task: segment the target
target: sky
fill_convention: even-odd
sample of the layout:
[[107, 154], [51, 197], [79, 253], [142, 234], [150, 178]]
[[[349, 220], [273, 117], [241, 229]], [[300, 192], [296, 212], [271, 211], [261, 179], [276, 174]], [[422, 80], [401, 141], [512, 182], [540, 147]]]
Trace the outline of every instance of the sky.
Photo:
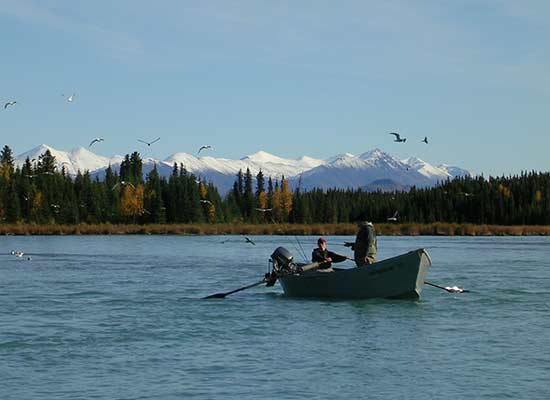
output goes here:
[[[210, 156], [235, 159], [262, 150], [286, 158], [306, 156], [323, 159], [342, 153], [360, 154], [377, 147], [399, 158], [415, 156], [433, 164], [448, 163], [486, 176], [550, 170], [548, 118], [550, 107], [550, 2], [545, 0], [415, 0], [269, 1], [227, 0], [213, 1], [71, 0], [0, 0], [0, 102], [17, 101], [15, 106], [0, 109], [0, 141], [18, 154], [44, 143], [62, 151], [89, 144], [94, 137], [106, 139], [90, 149], [104, 157], [138, 151], [144, 156], [163, 159], [176, 152], [195, 154], [201, 145], [211, 144]], [[388, 132], [398, 132], [408, 139], [405, 143], [394, 143]], [[140, 144], [137, 139], [151, 140], [160, 136], [161, 140], [150, 147]], [[77, 94], [71, 104], [61, 95]], [[420, 143], [426, 135], [430, 144]]]

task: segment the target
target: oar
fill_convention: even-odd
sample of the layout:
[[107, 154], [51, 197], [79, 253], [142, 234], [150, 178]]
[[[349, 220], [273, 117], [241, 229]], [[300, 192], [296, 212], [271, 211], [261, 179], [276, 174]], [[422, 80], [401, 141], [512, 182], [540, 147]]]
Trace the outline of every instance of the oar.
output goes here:
[[462, 289], [455, 286], [453, 287], [446, 287], [440, 286], [436, 284], [429, 282], [425, 281], [424, 283], [429, 285], [446, 291], [450, 293], [465, 293], [470, 291], [468, 290]]
[[[205, 299], [220, 298], [224, 298], [229, 295], [234, 293], [248, 289], [259, 285], [267, 282], [267, 286], [273, 286], [277, 279], [279, 275], [268, 274], [262, 280], [257, 282], [234, 290], [227, 292], [218, 293], [202, 298]], [[299, 269], [301, 273], [316, 269], [321, 265], [317, 262], [313, 262], [313, 263], [305, 265]]]
[[267, 282], [267, 278], [265, 278], [260, 281], [240, 288], [228, 292], [222, 293], [217, 293], [203, 298], [205, 299], [220, 298], [224, 298], [229, 295], [234, 293], [248, 289], [259, 285]]

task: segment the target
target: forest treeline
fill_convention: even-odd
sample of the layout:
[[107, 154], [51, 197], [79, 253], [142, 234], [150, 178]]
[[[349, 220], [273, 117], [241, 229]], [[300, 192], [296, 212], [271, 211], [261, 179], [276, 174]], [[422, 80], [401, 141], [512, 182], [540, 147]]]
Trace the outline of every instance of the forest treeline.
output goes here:
[[504, 225], [550, 225], [550, 174], [534, 171], [506, 177], [460, 177], [431, 188], [413, 188], [407, 192], [367, 192], [357, 189], [308, 190], [290, 189], [287, 179], [273, 180], [260, 172], [254, 177], [249, 170], [237, 173], [232, 190], [222, 197], [212, 183], [202, 181], [186, 170], [184, 165], [175, 164], [169, 178], [160, 177], [156, 167], [143, 178], [143, 164], [139, 152], [126, 155], [117, 172], [107, 167], [104, 179], [92, 178], [89, 172], [80, 172], [71, 178], [62, 165], [59, 171], [55, 159], [48, 150], [36, 160], [26, 160], [22, 167], [15, 167], [13, 153], [7, 145], [0, 153], [0, 223], [9, 224], [111, 224], [240, 223], [260, 224], [271, 223], [322, 224], [347, 223], [366, 218], [376, 223], [385, 222], [397, 212], [397, 222], [427, 224], [435, 222]]

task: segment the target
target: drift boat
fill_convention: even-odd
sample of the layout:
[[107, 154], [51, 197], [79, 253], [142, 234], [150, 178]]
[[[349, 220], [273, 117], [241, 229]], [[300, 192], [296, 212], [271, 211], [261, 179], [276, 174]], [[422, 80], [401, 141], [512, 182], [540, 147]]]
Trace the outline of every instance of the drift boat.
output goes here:
[[278, 247], [270, 258], [273, 263], [272, 279], [268, 282], [268, 286], [273, 285], [278, 278], [286, 295], [292, 297], [306, 297], [344, 299], [393, 298], [401, 298], [418, 299], [422, 291], [427, 270], [431, 263], [430, 257], [426, 249], [419, 249], [391, 258], [377, 262], [371, 265], [357, 268], [343, 269], [334, 268], [334, 272], [324, 272], [316, 270], [317, 263], [304, 265], [294, 264], [292, 255], [286, 248]]

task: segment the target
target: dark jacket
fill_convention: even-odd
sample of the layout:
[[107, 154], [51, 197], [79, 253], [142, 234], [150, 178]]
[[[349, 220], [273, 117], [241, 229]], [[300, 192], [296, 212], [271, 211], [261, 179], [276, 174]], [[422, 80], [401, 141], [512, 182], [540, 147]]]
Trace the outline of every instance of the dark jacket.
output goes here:
[[319, 269], [326, 269], [331, 267], [331, 262], [325, 261], [330, 257], [334, 263], [342, 262], [346, 260], [346, 257], [327, 250], [322, 250], [319, 248], [315, 248], [312, 253], [312, 262], [317, 262], [321, 263]]
[[351, 247], [354, 252], [354, 258], [357, 266], [365, 265], [365, 257], [368, 257], [370, 262], [375, 262], [376, 258], [377, 248], [377, 244], [376, 233], [373, 224], [368, 222], [365, 222], [360, 225], [358, 233], [357, 232], [355, 243], [353, 243]]

